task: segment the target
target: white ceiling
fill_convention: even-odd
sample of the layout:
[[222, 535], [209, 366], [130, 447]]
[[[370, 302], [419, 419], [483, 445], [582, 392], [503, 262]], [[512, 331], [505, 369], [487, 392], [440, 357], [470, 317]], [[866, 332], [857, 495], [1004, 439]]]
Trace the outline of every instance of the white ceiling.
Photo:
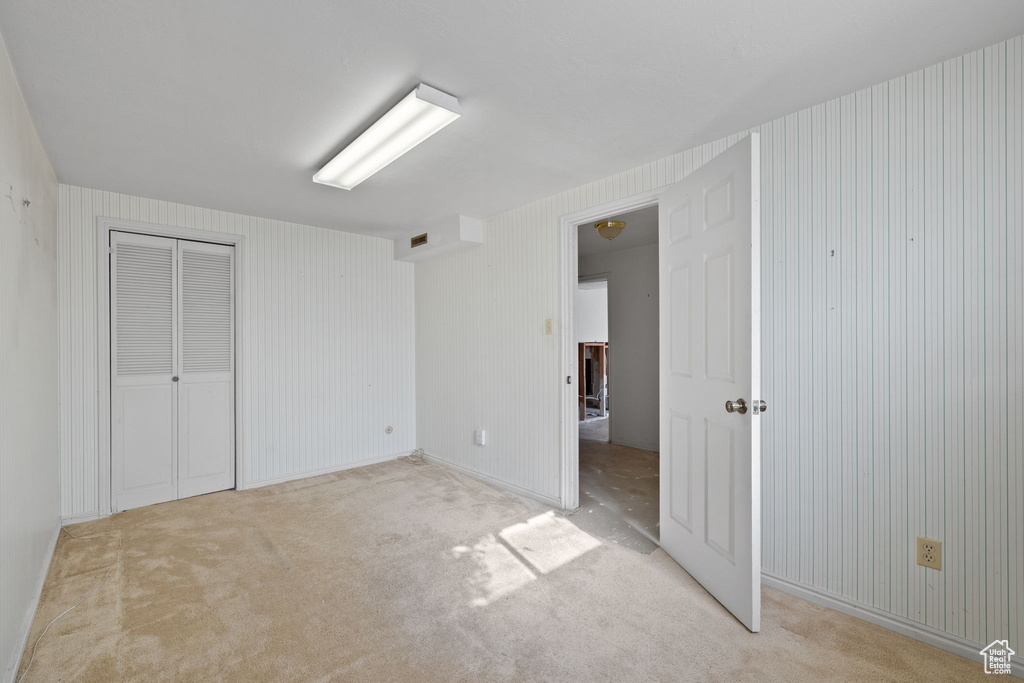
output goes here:
[[626, 222], [626, 226], [618, 237], [611, 240], [601, 237], [594, 226], [598, 221], [584, 223], [579, 226], [578, 254], [582, 257], [622, 250], [658, 243], [658, 205], [643, 208], [600, 220], [617, 220]]
[[[615, 173], [962, 53], [1024, 32], [1024, 3], [1019, 0], [859, 0], [852, 2], [793, 0], [594, 2], [587, 0], [484, 2], [477, 0], [306, 0], [298, 3], [275, 0], [0, 0], [0, 27], [34, 119], [61, 182], [387, 237], [463, 214], [480, 218]], [[310, 178], [316, 169], [421, 81], [460, 97], [465, 116], [351, 192], [313, 184]]]

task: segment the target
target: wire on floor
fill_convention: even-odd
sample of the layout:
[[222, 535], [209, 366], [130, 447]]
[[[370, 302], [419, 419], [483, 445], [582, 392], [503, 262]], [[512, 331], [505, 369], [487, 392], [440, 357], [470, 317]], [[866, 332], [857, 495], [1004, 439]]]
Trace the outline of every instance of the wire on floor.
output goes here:
[[417, 464], [426, 462], [426, 454], [423, 448], [417, 448], [409, 454], [405, 456], [401, 456], [397, 459]]
[[97, 592], [104, 584], [109, 574], [119, 562], [123, 540], [121, 536], [107, 533], [87, 536], [76, 536], [62, 526], [61, 531], [76, 540], [86, 540], [98, 538], [115, 538], [119, 541], [114, 562], [106, 569], [101, 580], [91, 591], [72, 606], [57, 616], [49, 622], [35, 641], [29, 662], [23, 673], [17, 678], [17, 683], [21, 683], [30, 670], [35, 658], [37, 649], [40, 642], [54, 623], [76, 608]]

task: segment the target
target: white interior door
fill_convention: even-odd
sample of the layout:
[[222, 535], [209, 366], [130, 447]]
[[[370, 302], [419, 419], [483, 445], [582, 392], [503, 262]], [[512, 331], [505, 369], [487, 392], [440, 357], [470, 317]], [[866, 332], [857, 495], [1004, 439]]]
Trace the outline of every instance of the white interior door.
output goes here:
[[660, 201], [660, 374], [661, 380], [660, 539], [662, 547], [751, 631], [759, 631], [760, 611], [760, 347], [759, 142], [756, 133], [740, 141], [666, 191]]
[[234, 433], [234, 332], [233, 247], [127, 233], [111, 232], [111, 476], [112, 506], [117, 511], [232, 488], [235, 480]]
[[177, 366], [179, 371], [178, 394], [178, 497], [182, 498], [232, 488], [235, 480], [233, 367], [234, 332], [233, 247], [179, 240], [179, 308], [181, 336]]
[[178, 326], [175, 293], [177, 289], [176, 240], [124, 233], [111, 233], [110, 321], [111, 325], [111, 489], [117, 509], [122, 510], [172, 500], [177, 497], [176, 434], [177, 389], [173, 381], [177, 351]]

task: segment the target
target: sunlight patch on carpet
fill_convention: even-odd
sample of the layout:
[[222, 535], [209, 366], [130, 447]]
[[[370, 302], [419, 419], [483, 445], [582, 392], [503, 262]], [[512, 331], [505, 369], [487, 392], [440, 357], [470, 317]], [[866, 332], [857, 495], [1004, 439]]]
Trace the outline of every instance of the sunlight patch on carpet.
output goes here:
[[563, 517], [550, 511], [509, 527], [499, 533], [500, 538], [507, 542], [511, 547], [542, 574], [546, 574], [600, 546], [601, 542], [580, 529]]
[[550, 511], [508, 527], [497, 534], [488, 534], [472, 546], [457, 546], [451, 549], [455, 558], [470, 557], [478, 567], [466, 581], [472, 595], [470, 604], [476, 607], [483, 607], [537, 579], [539, 575], [547, 574], [601, 545], [602, 543], [560, 516]]
[[476, 607], [483, 607], [504, 596], [509, 594], [537, 578], [495, 535], [489, 534], [478, 541], [473, 547], [459, 546], [453, 548], [453, 554], [458, 558], [469, 555], [479, 567], [469, 578], [468, 585], [473, 596], [470, 604]]

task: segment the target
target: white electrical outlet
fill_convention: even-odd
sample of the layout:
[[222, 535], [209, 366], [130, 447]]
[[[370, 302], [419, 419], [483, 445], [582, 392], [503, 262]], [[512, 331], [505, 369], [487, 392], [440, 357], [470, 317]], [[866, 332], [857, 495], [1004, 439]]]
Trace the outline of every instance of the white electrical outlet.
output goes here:
[[486, 431], [482, 429], [477, 429], [475, 432], [475, 441], [476, 445], [480, 446], [484, 446], [486, 442]]
[[917, 537], [917, 564], [926, 567], [938, 570], [942, 570], [942, 542], [936, 540], [923, 537]]

